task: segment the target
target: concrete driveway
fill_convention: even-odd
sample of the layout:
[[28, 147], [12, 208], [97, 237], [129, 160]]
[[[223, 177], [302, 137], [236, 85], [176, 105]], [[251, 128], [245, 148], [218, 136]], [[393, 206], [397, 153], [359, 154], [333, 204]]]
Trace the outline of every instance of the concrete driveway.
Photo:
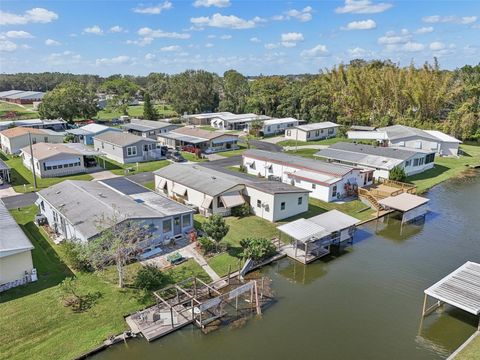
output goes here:
[[32, 205], [38, 199], [38, 195], [34, 192], [29, 192], [31, 193], [19, 194], [13, 196], [5, 197], [1, 199], [4, 203], [7, 209], [14, 209]]

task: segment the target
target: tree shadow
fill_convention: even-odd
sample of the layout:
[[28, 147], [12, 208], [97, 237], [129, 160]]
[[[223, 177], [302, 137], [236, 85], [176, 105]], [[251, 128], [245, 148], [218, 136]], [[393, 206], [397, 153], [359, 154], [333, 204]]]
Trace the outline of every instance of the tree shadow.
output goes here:
[[90, 292], [84, 295], [79, 295], [74, 304], [71, 305], [72, 309], [73, 312], [77, 313], [81, 313], [86, 311], [93, 307], [103, 295], [101, 292], [97, 291], [93, 292]]
[[445, 166], [441, 165], [435, 164], [435, 166], [431, 169], [425, 171], [419, 174], [418, 174], [408, 177], [407, 181], [411, 183], [411, 182], [419, 180], [424, 180], [436, 177], [449, 170], [449, 168]]
[[12, 186], [23, 185], [29, 185], [31, 184], [29, 180], [28, 180], [19, 173], [15, 168], [11, 168], [10, 172], [11, 174], [11, 180]]

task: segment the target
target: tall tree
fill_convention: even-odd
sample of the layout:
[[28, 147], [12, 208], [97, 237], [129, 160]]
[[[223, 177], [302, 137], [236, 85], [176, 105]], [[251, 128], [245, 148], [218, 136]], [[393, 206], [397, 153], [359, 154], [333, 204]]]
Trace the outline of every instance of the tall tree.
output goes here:
[[77, 82], [69, 82], [57, 86], [54, 90], [47, 92], [42, 101], [39, 108], [39, 114], [41, 118], [46, 119], [62, 118], [72, 123], [75, 118], [79, 118], [86, 119], [95, 116], [98, 111], [95, 93], [90, 87], [86, 87]]
[[202, 227], [203, 231], [207, 234], [207, 236], [214, 240], [216, 244], [216, 248], [218, 249], [218, 245], [222, 239], [226, 236], [229, 230], [229, 225], [225, 221], [223, 217], [219, 215], [212, 215], [207, 221], [203, 223]]
[[150, 95], [147, 91], [144, 95], [143, 115], [144, 119], [149, 120], [158, 120], [159, 115], [155, 108], [151, 102]]
[[247, 78], [240, 73], [235, 70], [229, 70], [224, 73], [223, 80], [222, 94], [221, 99], [219, 106], [219, 110], [224, 111], [230, 111], [236, 113], [241, 113], [245, 111], [246, 104], [250, 89], [249, 83]]
[[119, 75], [112, 76], [101, 85], [100, 89], [108, 94], [112, 96], [112, 98], [109, 102], [109, 108], [116, 110], [120, 110], [124, 115], [128, 115], [128, 105], [134, 98], [137, 93], [141, 88], [136, 84], [130, 80], [124, 77], [120, 77]]

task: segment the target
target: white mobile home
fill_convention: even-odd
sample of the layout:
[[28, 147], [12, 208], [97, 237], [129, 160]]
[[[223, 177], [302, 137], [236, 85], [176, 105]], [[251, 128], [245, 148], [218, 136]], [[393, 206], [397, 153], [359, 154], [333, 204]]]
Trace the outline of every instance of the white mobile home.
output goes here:
[[179, 127], [179, 125], [172, 124], [167, 122], [147, 120], [135, 119], [131, 119], [130, 123], [125, 124], [121, 127], [126, 131], [135, 135], [141, 136], [145, 138], [156, 140], [158, 135], [171, 131]]
[[254, 149], [248, 150], [243, 154], [243, 165], [248, 174], [254, 175], [276, 180], [288, 184], [310, 191], [310, 196], [317, 199], [327, 202], [334, 201], [345, 197], [354, 195], [357, 188], [371, 184], [373, 180], [373, 171], [351, 166], [329, 163], [281, 153], [276, 153]]
[[[264, 120], [262, 124], [262, 129], [260, 132], [260, 136], [267, 136], [281, 134], [285, 133], [285, 131], [289, 129], [299, 125], [299, 120], [292, 118], [273, 118], [275, 119]], [[248, 128], [250, 129], [250, 122]]]
[[248, 203], [251, 213], [270, 221], [276, 221], [296, 215], [308, 210], [308, 195], [309, 191], [279, 182], [261, 180], [227, 171], [220, 171], [206, 166], [174, 164], [155, 171], [155, 189], [183, 203], [196, 207], [201, 214], [207, 217], [216, 214], [227, 216], [231, 214], [233, 208]]
[[388, 179], [390, 172], [393, 168], [398, 166], [404, 170], [407, 176], [417, 174], [434, 167], [435, 151], [428, 151], [403, 148], [380, 147], [362, 144], [339, 142], [319, 151], [314, 155], [328, 161], [373, 170], [375, 179], [380, 177]]
[[337, 136], [337, 130], [341, 126], [332, 122], [320, 122], [318, 123], [311, 123], [309, 124], [296, 126], [293, 128], [286, 130], [285, 135], [285, 140], [293, 140], [306, 142], [309, 141], [320, 140], [329, 138]]
[[8, 154], [16, 154], [20, 153], [21, 149], [29, 145], [31, 140], [32, 144], [41, 143], [63, 143], [64, 136], [65, 134], [46, 129], [41, 129], [21, 127], [14, 127], [0, 132], [0, 144], [3, 151]]

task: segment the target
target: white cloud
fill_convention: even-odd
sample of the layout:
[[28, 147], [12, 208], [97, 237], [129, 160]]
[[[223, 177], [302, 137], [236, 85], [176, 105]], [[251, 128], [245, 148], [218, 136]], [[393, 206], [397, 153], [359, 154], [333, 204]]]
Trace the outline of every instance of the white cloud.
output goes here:
[[368, 19], [369, 20], [355, 21], [348, 23], [346, 27], [342, 27], [342, 30], [366, 30], [375, 29], [376, 27], [376, 23], [374, 20]]
[[238, 17], [234, 15], [223, 15], [219, 13], [215, 13], [214, 15], [210, 17], [206, 16], [198, 17], [190, 19], [191, 23], [198, 27], [207, 26], [221, 28], [241, 29], [245, 29], [254, 28], [258, 22], [261, 22], [265, 19], [257, 18], [259, 17], [249, 20], [243, 19]]
[[85, 28], [83, 31], [84, 31], [84, 33], [92, 34], [97, 35], [101, 35], [103, 34], [103, 30], [97, 25], [93, 25], [95, 26]]
[[352, 49], [348, 49], [348, 53], [353, 57], [359, 57], [366, 56], [364, 55], [368, 52], [365, 49], [358, 47]]
[[147, 27], [144, 27], [139, 29], [137, 33], [141, 36], [145, 38], [167, 38], [184, 39], [188, 39], [192, 36], [191, 35], [187, 33], [167, 32], [164, 31], [159, 29], [155, 30]]
[[212, 7], [217, 7], [221, 8], [228, 7], [231, 5], [230, 0], [196, 0], [193, 4], [194, 7], [206, 7], [208, 8], [214, 6]]
[[268, 43], [263, 46], [267, 49], [273, 49], [278, 48], [278, 44], [270, 43]]
[[209, 43], [205, 44], [206, 49], [207, 48], [211, 48], [214, 47], [214, 44], [210, 43]]
[[298, 20], [301, 22], [307, 22], [311, 20], [312, 18], [312, 11], [313, 11], [312, 7], [308, 6], [300, 10], [292, 9], [285, 12], [285, 16], [280, 19], [280, 20], [293, 18]]
[[389, 3], [374, 3], [369, 0], [345, 0], [344, 6], [336, 8], [335, 12], [341, 14], [345, 13], [368, 14], [380, 13], [390, 9], [393, 5]]
[[147, 53], [144, 58], [146, 59], [144, 60], [150, 61], [155, 59], [157, 57], [153, 54], [149, 53]]
[[250, 41], [255, 43], [259, 43], [262, 41], [257, 37], [253, 37], [249, 39], [251, 40]]
[[155, 6], [145, 7], [137, 7], [132, 10], [136, 13], [142, 14], [155, 15], [159, 14], [164, 10], [168, 10], [172, 8], [172, 4], [169, 0], [166, 1]]
[[53, 66], [61, 66], [65, 65], [70, 66], [73, 64], [78, 64], [82, 62], [82, 59], [80, 55], [75, 53], [71, 51], [66, 50], [66, 51], [59, 53], [52, 53], [43, 59], [48, 65]]
[[33, 36], [29, 33], [25, 31], [7, 31], [7, 32], [0, 34], [4, 37], [16, 39], [21, 39], [31, 38], [35, 37]]
[[130, 63], [132, 59], [128, 56], [125, 55], [121, 55], [116, 57], [110, 58], [102, 58], [96, 59], [95, 63], [97, 66], [104, 65], [112, 65], [125, 64]]
[[233, 37], [230, 35], [224, 34], [226, 35], [222, 35], [221, 34], [220, 39], [225, 40], [229, 40]]
[[172, 46], [167, 46], [160, 48], [161, 51], [166, 52], [173, 52], [180, 51], [182, 49], [181, 46], [175, 45], [170, 45]]
[[431, 16], [427, 16], [422, 18], [422, 21], [428, 23], [446, 23], [467, 24], [471, 24], [477, 21], [478, 17], [476, 16], [467, 16], [463, 17], [453, 16], [447, 16], [433, 15]]
[[122, 26], [117, 25], [112, 27], [108, 30], [112, 33], [119, 33], [126, 32], [126, 30], [121, 27]]
[[300, 54], [302, 57], [307, 58], [317, 58], [326, 56], [328, 54], [328, 50], [326, 46], [321, 44], [318, 45], [308, 50], [303, 50]]
[[381, 45], [385, 45], [402, 44], [407, 43], [411, 38], [411, 34], [406, 29], [402, 29], [399, 34], [396, 33], [392, 31], [387, 32], [386, 34], [378, 39], [378, 43]]
[[281, 41], [284, 42], [296, 42], [303, 41], [304, 39], [304, 37], [302, 33], [292, 32], [288, 33], [281, 34]]
[[425, 46], [423, 44], [409, 41], [410, 42], [405, 43], [401, 48], [403, 51], [412, 52], [418, 52], [424, 50]]
[[436, 41], [431, 43], [430, 42], [429, 49], [433, 51], [437, 51], [442, 50], [446, 48], [446, 45], [444, 43]]
[[15, 43], [9, 40], [0, 40], [0, 52], [10, 52], [15, 51], [18, 47]]
[[50, 46], [58, 46], [62, 44], [58, 41], [52, 39], [48, 39], [45, 41], [45, 45]]
[[54, 20], [58, 19], [58, 15], [53, 12], [43, 8], [33, 8], [26, 11], [22, 14], [15, 14], [7, 12], [0, 11], [0, 25], [13, 25], [17, 24], [40, 23], [48, 23]]
[[416, 30], [415, 33], [419, 34], [430, 33], [434, 31], [434, 28], [431, 26], [427, 27], [422, 27]]

